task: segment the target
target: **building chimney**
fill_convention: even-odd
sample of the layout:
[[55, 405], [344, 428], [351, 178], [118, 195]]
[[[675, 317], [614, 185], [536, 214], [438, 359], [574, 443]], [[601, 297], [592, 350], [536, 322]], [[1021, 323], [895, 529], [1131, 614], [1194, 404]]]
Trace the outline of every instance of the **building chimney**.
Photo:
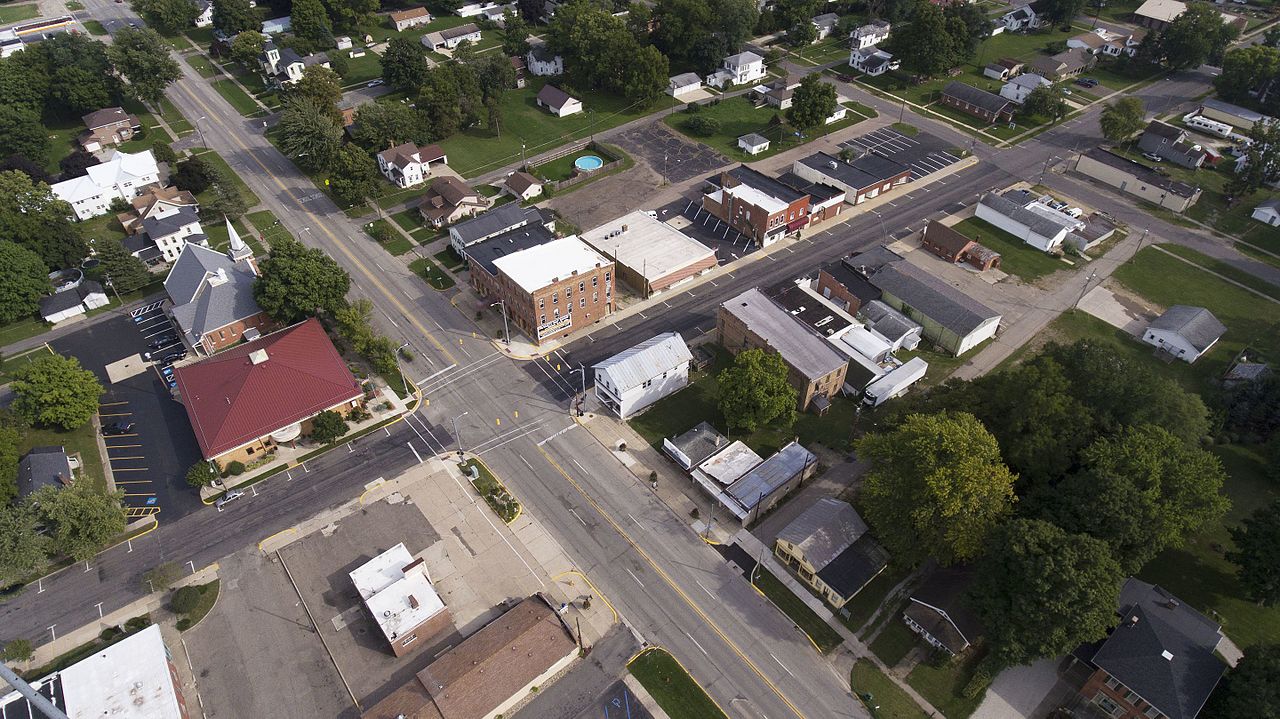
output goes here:
[[419, 607], [419, 603], [415, 595], [410, 594], [408, 598], [408, 602], [410, 607], [415, 609]]

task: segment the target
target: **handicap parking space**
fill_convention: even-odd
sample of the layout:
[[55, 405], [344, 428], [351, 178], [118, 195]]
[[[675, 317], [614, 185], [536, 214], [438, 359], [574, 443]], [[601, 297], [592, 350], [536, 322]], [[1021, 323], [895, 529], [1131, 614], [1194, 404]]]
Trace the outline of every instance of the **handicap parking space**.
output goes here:
[[912, 180], [918, 180], [959, 162], [961, 158], [952, 152], [953, 146], [940, 138], [921, 132], [914, 136], [910, 136], [888, 127], [884, 127], [842, 143], [840, 146], [872, 151], [912, 169]]
[[[203, 507], [196, 492], [184, 481], [187, 469], [202, 458], [184, 408], [170, 395], [171, 371], [142, 358], [145, 353], [159, 352], [170, 353], [182, 347], [176, 331], [159, 302], [138, 309], [129, 316], [118, 316], [49, 343], [56, 353], [77, 357], [83, 366], [96, 374], [106, 390], [99, 407], [100, 422], [107, 430], [103, 437], [108, 465], [132, 519], [162, 512], [166, 518], [188, 514]], [[112, 433], [110, 425], [122, 425]]]

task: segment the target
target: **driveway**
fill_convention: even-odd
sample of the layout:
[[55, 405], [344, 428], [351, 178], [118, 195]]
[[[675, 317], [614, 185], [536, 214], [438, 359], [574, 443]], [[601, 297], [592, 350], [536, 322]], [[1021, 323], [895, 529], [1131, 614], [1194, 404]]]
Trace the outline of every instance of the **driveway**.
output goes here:
[[1052, 695], [1056, 695], [1055, 687], [1059, 684], [1057, 669], [1059, 659], [1042, 659], [1031, 665], [1006, 669], [995, 678], [984, 699], [972, 716], [972, 719], [1025, 719], [1039, 715], [1037, 709]]

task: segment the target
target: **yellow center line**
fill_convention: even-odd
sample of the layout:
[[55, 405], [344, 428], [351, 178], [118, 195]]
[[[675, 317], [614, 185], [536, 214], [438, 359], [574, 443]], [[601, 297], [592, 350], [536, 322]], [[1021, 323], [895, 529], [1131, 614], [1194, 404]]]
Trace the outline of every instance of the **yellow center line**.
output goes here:
[[[454, 358], [444, 346], [426, 328], [388, 289], [347, 247], [314, 213], [310, 212], [285, 184], [257, 157], [256, 153], [245, 144], [234, 131], [224, 128], [235, 143], [240, 146], [275, 184], [282, 191], [296, 203], [299, 212], [308, 217], [315, 226], [332, 240], [348, 261], [355, 265], [361, 272], [422, 335], [426, 337], [449, 362], [455, 362]], [[189, 98], [205, 110], [206, 117], [219, 118], [220, 114], [211, 109], [201, 98], [178, 85], [174, 86], [187, 94]]]

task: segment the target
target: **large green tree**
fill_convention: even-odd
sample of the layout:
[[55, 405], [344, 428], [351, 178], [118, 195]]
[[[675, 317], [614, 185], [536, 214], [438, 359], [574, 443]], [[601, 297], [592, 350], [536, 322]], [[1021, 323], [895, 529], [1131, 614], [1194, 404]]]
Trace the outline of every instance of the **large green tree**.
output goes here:
[[524, 56], [528, 48], [529, 29], [527, 23], [517, 14], [507, 10], [503, 17], [503, 26], [499, 33], [502, 40], [502, 56]]
[[170, 55], [171, 48], [158, 33], [150, 28], [128, 28], [118, 29], [113, 35], [113, 42], [108, 52], [115, 68], [126, 80], [125, 91], [134, 98], [153, 105], [163, 97], [165, 88], [181, 76], [181, 71], [176, 61]]
[[970, 414], [944, 412], [930, 415], [920, 414], [909, 415], [892, 431], [866, 434], [857, 444], [857, 455], [872, 464], [863, 484], [862, 497], [868, 521], [897, 560], [911, 565], [932, 557], [944, 565], [971, 560], [980, 555], [989, 533], [1009, 515], [1014, 501], [1013, 485], [1016, 478], [1002, 462], [995, 438]]
[[1274, 500], [1271, 504], [1257, 509], [1238, 526], [1230, 529], [1231, 536], [1236, 548], [1226, 554], [1227, 559], [1237, 566], [1239, 579], [1250, 599], [1264, 606], [1270, 606], [1280, 603], [1280, 500]]
[[1038, 6], [1037, 13], [1042, 16], [1055, 26], [1069, 27], [1071, 20], [1081, 13], [1085, 6], [1087, 0], [1043, 0]]
[[[993, 26], [984, 9], [976, 3], [962, 2], [954, 2], [945, 5], [944, 15], [949, 21], [956, 19], [965, 26], [966, 31], [963, 37], [956, 36], [959, 52], [965, 57], [969, 57], [976, 53], [980, 45], [991, 36]], [[948, 24], [952, 27], [959, 27]]]
[[332, 444], [342, 437], [349, 431], [349, 427], [341, 414], [333, 411], [324, 411], [315, 416], [312, 420], [312, 427], [310, 437], [312, 441], [322, 444]]
[[[0, 506], [6, 505], [18, 494], [17, 475], [21, 453], [20, 450], [24, 436], [24, 429], [18, 417], [6, 410], [0, 410]], [[0, 557], [3, 557], [4, 550], [0, 547]]]
[[30, 423], [69, 431], [85, 425], [97, 412], [99, 399], [105, 391], [93, 372], [82, 368], [77, 358], [51, 354], [37, 358], [14, 371], [11, 386], [15, 396], [12, 406], [14, 412]]
[[145, 18], [148, 24], [167, 34], [176, 34], [185, 30], [193, 24], [199, 13], [199, 9], [193, 0], [131, 0], [131, 7]]
[[27, 504], [15, 505], [0, 501], [0, 587], [5, 587], [18, 582], [36, 573], [46, 565], [51, 542], [49, 538], [40, 532], [36, 513]]
[[1280, 50], [1273, 46], [1260, 44], [1236, 48], [1225, 53], [1221, 72], [1214, 80], [1214, 85], [1222, 97], [1233, 102], [1250, 101], [1250, 92], [1257, 89], [1274, 78], [1280, 70]]
[[1052, 85], [1043, 85], [1032, 90], [1025, 99], [1020, 109], [1020, 115], [1049, 121], [1056, 122], [1067, 113], [1068, 107], [1060, 87]]
[[302, 100], [292, 99], [287, 102], [278, 122], [280, 148], [303, 169], [312, 172], [327, 172], [332, 165], [342, 144], [343, 130], [327, 108]]
[[1194, 68], [1208, 62], [1221, 61], [1226, 48], [1239, 34], [1239, 30], [1232, 24], [1224, 23], [1222, 13], [1211, 3], [1191, 3], [1181, 14], [1162, 30], [1147, 37], [1142, 46], [1142, 54], [1151, 59], [1175, 70]]
[[370, 151], [380, 151], [405, 142], [423, 143], [429, 140], [429, 127], [417, 110], [404, 103], [392, 102], [369, 102], [360, 105], [356, 112], [353, 134], [356, 142]]
[[819, 73], [805, 75], [793, 94], [791, 107], [786, 111], [787, 120], [796, 129], [802, 132], [807, 132], [824, 124], [827, 118], [834, 113], [838, 105], [837, 95], [834, 85], [822, 81]]
[[366, 152], [355, 144], [343, 145], [336, 158], [329, 181], [329, 189], [340, 204], [345, 206], [354, 205], [374, 196], [377, 192], [378, 173], [377, 164]]
[[302, 78], [288, 89], [287, 97], [309, 102], [324, 110], [336, 121], [340, 120], [341, 112], [338, 107], [343, 95], [341, 79], [333, 70], [318, 65], [305, 68]]
[[47, 162], [50, 148], [49, 133], [41, 123], [38, 110], [28, 105], [12, 103], [0, 104], [0, 157], [19, 155], [42, 165]]
[[129, 293], [141, 288], [150, 282], [152, 278], [144, 262], [130, 253], [116, 237], [105, 237], [97, 240], [94, 246], [104, 274], [117, 293]]
[[123, 493], [103, 494], [90, 483], [81, 481], [65, 487], [46, 486], [33, 494], [30, 501], [40, 518], [49, 528], [54, 550], [78, 561], [88, 561], [110, 541], [121, 534], [126, 529], [126, 514], [121, 504]]
[[48, 83], [45, 99], [45, 115], [69, 120], [99, 109], [117, 104], [120, 90], [118, 80], [106, 47], [103, 43], [81, 34], [64, 33], [50, 38], [21, 53], [34, 51], [43, 59]]
[[388, 85], [397, 90], [406, 91], [416, 91], [421, 85], [428, 72], [428, 65], [425, 48], [415, 39], [403, 37], [395, 37], [389, 43], [386, 50], [379, 60], [382, 70], [382, 77]]
[[7, 240], [0, 240], [0, 324], [8, 324], [19, 319], [32, 317], [39, 308], [39, 299], [51, 291], [51, 284], [47, 276], [48, 268], [39, 255], [27, 248]]
[[248, 0], [213, 0], [213, 23], [214, 27], [229, 36], [234, 37], [245, 31], [252, 30], [256, 31], [260, 29], [261, 25], [254, 10], [250, 5]]
[[983, 620], [994, 654], [1007, 666], [1027, 664], [1034, 660], [1066, 654], [1082, 643], [1100, 640], [1114, 623], [1119, 601], [1119, 590], [1124, 574], [1105, 543], [1084, 535], [1073, 535], [1046, 521], [1018, 519], [1005, 524], [992, 535], [986, 555], [979, 561], [969, 600]]
[[964, 20], [957, 17], [948, 18], [941, 8], [925, 0], [917, 0], [912, 13], [911, 21], [900, 30], [896, 28], [888, 41], [888, 47], [901, 62], [903, 67], [925, 76], [932, 77], [950, 69], [964, 59], [964, 53], [969, 44], [969, 29]]
[[289, 324], [320, 313], [332, 313], [345, 306], [345, 296], [350, 286], [350, 278], [340, 265], [320, 249], [306, 247], [292, 238], [274, 241], [266, 259], [262, 261], [261, 274], [254, 285], [254, 297], [260, 305], [272, 318]]
[[267, 37], [255, 29], [249, 29], [235, 35], [230, 46], [230, 54], [231, 58], [246, 67], [253, 67], [256, 60], [263, 51]]
[[22, 52], [0, 60], [0, 97], [5, 98], [7, 104], [27, 106], [38, 113], [45, 107], [50, 81], [48, 70], [43, 54], [39, 52]]
[[355, 30], [360, 23], [370, 19], [379, 9], [380, 5], [378, 0], [325, 0], [335, 26], [347, 30]]
[[1253, 644], [1244, 650], [1243, 656], [1234, 669], [1230, 669], [1210, 698], [1201, 716], [1205, 719], [1280, 719], [1280, 643]]
[[798, 393], [788, 382], [788, 368], [779, 354], [758, 349], [748, 349], [738, 353], [731, 366], [721, 371], [717, 378], [719, 407], [730, 429], [752, 432], [762, 427], [774, 424], [788, 426], [794, 421]]
[[50, 269], [59, 269], [77, 265], [87, 255], [87, 247], [81, 235], [68, 218], [75, 216], [70, 205], [54, 196], [46, 184], [33, 182], [30, 177], [19, 171], [0, 172], [0, 237], [14, 242], [38, 254]]
[[322, 46], [331, 47], [333, 42], [333, 29], [331, 20], [321, 0], [293, 0], [291, 7], [291, 26], [293, 34], [300, 38]]
[[1108, 140], [1114, 142], [1121, 142], [1132, 137], [1146, 125], [1145, 110], [1142, 99], [1133, 95], [1109, 102], [1105, 105], [1099, 117], [1099, 122], [1103, 136]]

